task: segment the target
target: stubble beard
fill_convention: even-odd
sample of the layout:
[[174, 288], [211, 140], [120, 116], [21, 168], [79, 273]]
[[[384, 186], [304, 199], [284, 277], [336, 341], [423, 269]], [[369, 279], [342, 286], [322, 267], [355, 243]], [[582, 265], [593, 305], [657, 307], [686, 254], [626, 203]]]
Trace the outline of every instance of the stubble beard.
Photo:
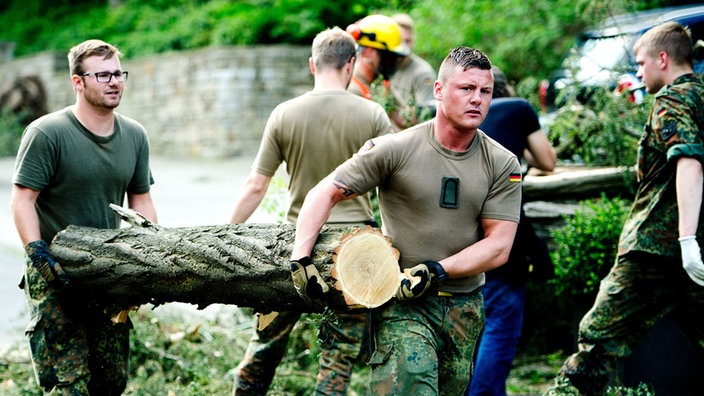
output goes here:
[[112, 110], [118, 107], [120, 103], [122, 95], [122, 91], [120, 91], [118, 95], [116, 100], [109, 99], [101, 92], [91, 91], [93, 92], [86, 92], [84, 95], [85, 99], [92, 107], [96, 108], [100, 108], [108, 110]]

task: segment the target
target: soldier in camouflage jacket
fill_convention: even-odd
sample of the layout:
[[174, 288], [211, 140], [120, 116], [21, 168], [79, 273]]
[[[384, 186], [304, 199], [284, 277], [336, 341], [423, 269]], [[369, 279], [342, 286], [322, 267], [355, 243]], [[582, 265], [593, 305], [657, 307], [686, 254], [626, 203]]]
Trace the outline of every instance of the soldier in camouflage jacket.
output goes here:
[[704, 346], [704, 329], [701, 318], [704, 313], [704, 270], [699, 245], [704, 235], [700, 213], [702, 202], [702, 162], [704, 158], [704, 82], [693, 73], [691, 36], [688, 29], [675, 22], [669, 22], [652, 28], [635, 43], [636, 60], [639, 66], [637, 76], [642, 79], [648, 93], [657, 94], [638, 148], [638, 187], [633, 205], [621, 233], [616, 263], [601, 284], [594, 306], [582, 319], [579, 329], [578, 352], [568, 358], [561, 369], [555, 385], [547, 394], [563, 394], [569, 387], [576, 387], [583, 395], [602, 395], [617, 361], [628, 355], [649, 329], [666, 315], [673, 314], [683, 331], [695, 343]]

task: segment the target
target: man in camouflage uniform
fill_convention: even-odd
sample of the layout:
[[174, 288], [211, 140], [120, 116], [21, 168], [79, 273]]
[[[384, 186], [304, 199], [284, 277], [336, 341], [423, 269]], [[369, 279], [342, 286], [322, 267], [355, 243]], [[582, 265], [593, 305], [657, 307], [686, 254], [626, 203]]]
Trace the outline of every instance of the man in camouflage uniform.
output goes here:
[[153, 182], [149, 166], [149, 146], [146, 131], [139, 123], [113, 111], [120, 103], [127, 75], [121, 68], [118, 48], [99, 40], [88, 40], [72, 48], [68, 55], [71, 80], [76, 96], [76, 104], [34, 120], [24, 131], [16, 160], [11, 201], [14, 221], [27, 255], [23, 284], [30, 313], [30, 323], [26, 330], [37, 381], [44, 391], [53, 395], [121, 395], [127, 385], [130, 323], [128, 318], [115, 324], [103, 308], [71, 295], [70, 280], [52, 257], [48, 247], [54, 236], [70, 224], [100, 228], [118, 228], [121, 220], [109, 207], [110, 202], [121, 206], [126, 199], [130, 207], [156, 223], [156, 213], [149, 191]]
[[291, 258], [293, 267], [305, 267], [305, 278], [293, 273], [294, 284], [300, 293], [318, 298], [326, 289], [309, 257], [321, 228], [333, 208], [377, 187], [383, 232], [400, 252], [400, 270], [407, 270], [417, 282], [406, 279], [401, 281], [395, 298], [372, 312], [373, 334], [370, 395], [462, 395], [472, 372], [472, 359], [476, 342], [484, 323], [484, 307], [481, 291], [485, 272], [505, 263], [512, 246], [519, 218], [521, 191], [521, 170], [516, 156], [477, 129], [486, 116], [492, 96], [493, 80], [490, 60], [480, 51], [465, 46], [452, 49], [442, 64], [433, 91], [438, 104], [435, 118], [400, 132], [373, 139], [309, 192], [299, 215]]
[[[289, 205], [286, 217], [287, 222], [296, 223], [303, 200], [310, 189], [338, 165], [355, 153], [367, 140], [393, 131], [390, 121], [379, 104], [359, 97], [347, 91], [356, 61], [356, 44], [351, 35], [338, 27], [320, 32], [313, 41], [310, 69], [314, 77], [314, 90], [278, 105], [269, 117], [258, 154], [233, 211], [230, 223], [243, 223], [248, 219], [263, 199], [272, 178], [282, 162], [286, 162], [286, 170], [289, 175]], [[351, 314], [343, 313], [327, 316], [322, 321], [318, 337], [321, 349], [320, 364], [315, 394], [344, 395], [347, 390], [354, 365], [364, 354], [368, 340], [369, 316], [367, 312]], [[274, 312], [265, 317], [258, 315], [257, 328], [253, 334], [242, 362], [237, 367], [233, 395], [265, 395], [272, 381], [276, 368], [284, 356], [290, 335], [301, 314], [297, 312]], [[368, 196], [364, 195], [337, 209], [328, 220], [328, 224], [365, 226], [373, 223], [371, 204]], [[260, 325], [273, 318], [267, 326]]]
[[702, 202], [702, 162], [704, 158], [704, 83], [692, 71], [692, 45], [689, 30], [674, 21], [654, 27], [643, 35], [635, 45], [635, 55], [639, 67], [637, 75], [643, 82], [648, 92], [656, 95], [640, 144], [638, 156], [638, 175], [639, 183], [634, 202], [621, 234], [617, 261], [601, 284], [594, 306], [583, 318], [579, 328], [579, 351], [569, 357], [561, 369], [555, 385], [547, 394], [565, 394], [574, 386], [584, 395], [602, 395], [618, 359], [627, 356], [650, 327], [667, 314], [674, 314], [683, 331], [695, 342], [704, 347], [704, 328], [701, 318], [704, 313], [704, 268], [698, 243], [704, 235], [700, 213]]

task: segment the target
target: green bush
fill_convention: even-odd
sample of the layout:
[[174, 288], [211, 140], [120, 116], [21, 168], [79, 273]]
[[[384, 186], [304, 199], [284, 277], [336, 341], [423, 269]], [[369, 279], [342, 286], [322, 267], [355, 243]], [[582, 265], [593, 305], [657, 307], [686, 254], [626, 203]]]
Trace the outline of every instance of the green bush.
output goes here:
[[572, 217], [565, 218], [566, 224], [563, 228], [552, 231], [551, 235], [557, 247], [552, 256], [555, 267], [555, 277], [549, 281], [555, 288], [556, 296], [583, 295], [593, 293], [597, 290], [600, 280], [607, 274], [615, 259], [618, 241], [623, 224], [626, 218], [629, 202], [618, 197], [610, 199], [603, 195], [601, 199], [592, 201], [588, 200], [580, 202], [580, 206]]
[[555, 117], [549, 124], [548, 135], [558, 154], [558, 159], [595, 166], [630, 166], [635, 164], [637, 152], [637, 145], [653, 97], [648, 95], [642, 104], [633, 104], [626, 95], [619, 95], [605, 89], [594, 89], [587, 103], [582, 104], [571, 98], [566, 105], [557, 111]]

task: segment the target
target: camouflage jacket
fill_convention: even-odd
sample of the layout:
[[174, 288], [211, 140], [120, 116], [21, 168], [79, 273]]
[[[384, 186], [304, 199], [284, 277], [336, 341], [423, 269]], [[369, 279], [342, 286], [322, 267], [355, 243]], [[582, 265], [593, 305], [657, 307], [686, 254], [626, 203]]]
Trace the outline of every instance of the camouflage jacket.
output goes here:
[[[677, 158], [690, 157], [698, 159], [704, 164], [704, 82], [698, 75], [688, 74], [680, 77], [657, 93], [638, 148], [638, 187], [633, 205], [624, 226], [619, 243], [619, 256], [633, 250], [673, 257], [679, 257], [680, 251], [678, 240], [678, 210], [675, 180]], [[700, 215], [698, 230], [698, 241], [703, 242], [704, 229]]]

